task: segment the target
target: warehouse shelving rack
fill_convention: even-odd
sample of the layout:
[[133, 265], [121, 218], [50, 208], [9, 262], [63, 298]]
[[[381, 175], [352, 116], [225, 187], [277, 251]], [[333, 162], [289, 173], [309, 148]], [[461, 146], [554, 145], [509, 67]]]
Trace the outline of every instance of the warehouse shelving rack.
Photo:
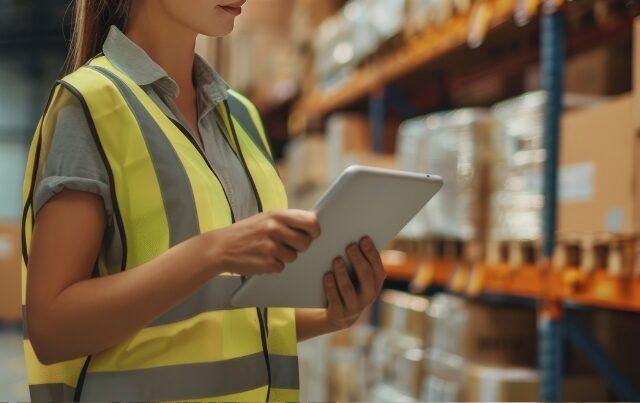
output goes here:
[[[540, 400], [549, 401], [562, 401], [563, 347], [567, 340], [579, 348], [621, 400], [640, 401], [640, 384], [635, 385], [619, 371], [603, 349], [581, 324], [572, 312], [573, 307], [590, 307], [630, 311], [640, 314], [640, 279], [621, 279], [598, 269], [586, 274], [578, 268], [565, 268], [558, 270], [552, 266], [556, 231], [558, 163], [565, 55], [568, 49], [583, 49], [598, 43], [598, 39], [628, 35], [631, 25], [630, 19], [601, 31], [587, 32], [568, 43], [564, 15], [568, 0], [538, 0], [523, 2], [512, 0], [482, 0], [483, 6], [489, 7], [485, 23], [488, 31], [498, 28], [513, 18], [519, 4], [526, 3], [540, 23], [540, 55], [517, 55], [506, 64], [528, 64], [539, 58], [544, 72], [543, 88], [548, 94], [548, 103], [545, 113], [544, 134], [547, 157], [544, 172], [544, 192], [542, 261], [516, 268], [490, 264], [462, 265], [442, 258], [420, 263], [415, 256], [408, 256], [402, 264], [386, 266], [395, 282], [411, 281], [419, 269], [432, 287], [463, 295], [493, 301], [525, 300], [538, 307], [539, 368], [541, 376]], [[344, 109], [366, 99], [371, 122], [374, 149], [381, 152], [386, 110], [390, 103], [406, 117], [414, 116], [410, 103], [395, 89], [394, 82], [465, 44], [468, 38], [469, 16], [458, 16], [448, 23], [445, 36], [434, 32], [410, 40], [399, 49], [355, 70], [339, 85], [330, 89], [317, 89], [305, 95], [293, 106], [289, 129], [293, 133], [304, 131], [309, 123], [322, 118], [333, 111]]]

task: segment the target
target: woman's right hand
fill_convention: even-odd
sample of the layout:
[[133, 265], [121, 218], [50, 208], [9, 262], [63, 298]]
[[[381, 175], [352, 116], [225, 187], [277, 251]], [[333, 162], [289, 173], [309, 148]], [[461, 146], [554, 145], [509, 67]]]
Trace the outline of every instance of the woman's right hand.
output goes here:
[[238, 222], [230, 226], [204, 234], [205, 246], [208, 259], [211, 263], [210, 267], [217, 273], [229, 272], [244, 275], [249, 275], [281, 272], [287, 263], [293, 262], [297, 257], [299, 253], [305, 251], [314, 239], [320, 235], [320, 227], [315, 213], [302, 210], [276, 210], [259, 214]]

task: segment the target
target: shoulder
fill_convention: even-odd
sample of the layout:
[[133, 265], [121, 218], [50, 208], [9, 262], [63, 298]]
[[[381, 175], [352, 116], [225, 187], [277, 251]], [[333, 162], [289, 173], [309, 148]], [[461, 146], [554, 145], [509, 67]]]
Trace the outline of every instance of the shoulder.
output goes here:
[[58, 83], [78, 98], [82, 98], [90, 96], [96, 93], [101, 93], [105, 91], [116, 90], [115, 85], [102, 74], [92, 68], [87, 66], [83, 66], [59, 80]]
[[252, 113], [258, 113], [257, 107], [245, 96], [232, 88], [227, 91], [229, 100], [236, 103], [237, 106], [245, 108], [248, 111]]

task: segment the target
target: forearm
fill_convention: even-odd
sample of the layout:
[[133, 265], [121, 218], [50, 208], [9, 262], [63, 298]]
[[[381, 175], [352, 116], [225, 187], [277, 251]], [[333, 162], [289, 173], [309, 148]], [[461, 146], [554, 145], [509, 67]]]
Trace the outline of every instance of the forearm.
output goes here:
[[340, 330], [340, 328], [328, 320], [326, 309], [296, 309], [295, 315], [296, 319], [296, 325], [297, 341], [300, 342], [325, 334]]
[[[201, 236], [183, 242], [156, 258], [134, 269], [108, 276], [80, 281], [65, 288], [45, 307], [34, 307], [40, 311], [36, 319], [28, 322], [34, 346], [39, 346], [40, 358], [50, 362], [62, 361], [100, 352], [128, 338], [195, 291], [215, 274], [215, 269], [210, 267], [204, 252], [206, 239]], [[28, 309], [34, 308], [28, 304]]]

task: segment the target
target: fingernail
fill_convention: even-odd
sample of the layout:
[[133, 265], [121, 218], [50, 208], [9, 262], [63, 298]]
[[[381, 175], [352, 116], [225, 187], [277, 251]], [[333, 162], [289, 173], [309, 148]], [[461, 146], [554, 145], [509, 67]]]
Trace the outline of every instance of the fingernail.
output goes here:
[[347, 251], [351, 253], [354, 253], [356, 250], [357, 245], [354, 243], [353, 243], [348, 246]]

